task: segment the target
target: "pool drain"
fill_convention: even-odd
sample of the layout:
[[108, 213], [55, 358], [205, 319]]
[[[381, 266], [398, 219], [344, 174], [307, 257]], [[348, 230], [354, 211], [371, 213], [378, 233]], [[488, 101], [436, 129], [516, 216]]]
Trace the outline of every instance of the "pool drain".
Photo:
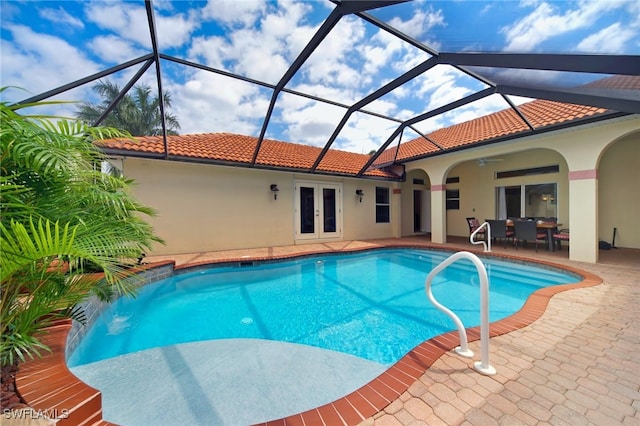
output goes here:
[[242, 318], [240, 322], [244, 325], [249, 325], [253, 323], [253, 319], [248, 317], [244, 317], [246, 318]]

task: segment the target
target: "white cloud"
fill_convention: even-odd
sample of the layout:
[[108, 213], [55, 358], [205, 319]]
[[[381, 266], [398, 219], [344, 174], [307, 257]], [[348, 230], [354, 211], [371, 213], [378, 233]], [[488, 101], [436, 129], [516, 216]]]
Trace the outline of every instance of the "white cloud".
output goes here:
[[390, 20], [390, 25], [398, 29], [408, 35], [414, 38], [419, 39], [426, 35], [430, 29], [436, 26], [446, 26], [445, 21], [441, 10], [435, 10], [430, 6], [428, 10], [416, 10], [411, 19], [404, 21], [397, 17]]
[[172, 84], [166, 88], [172, 92], [172, 111], [178, 119], [181, 125], [181, 133], [223, 132], [230, 132], [249, 135], [256, 135], [267, 110], [270, 94], [260, 90], [258, 86], [204, 71], [197, 70], [193, 73], [185, 84]]
[[379, 30], [368, 42], [363, 39], [363, 46], [359, 50], [363, 51], [363, 56], [366, 62], [362, 67], [363, 72], [372, 77], [379, 72], [381, 68], [385, 67], [391, 64], [391, 68], [399, 72], [397, 65], [405, 60], [404, 56], [412, 57], [415, 53], [413, 48], [398, 38], [383, 30]]
[[470, 94], [472, 90], [461, 85], [461, 80], [460, 72], [451, 66], [443, 65], [438, 65], [427, 72], [423, 74], [414, 81], [418, 86], [416, 94], [425, 99], [424, 106], [424, 111], [429, 111], [438, 107], [445, 105]]
[[394, 102], [392, 102], [384, 97], [378, 99], [367, 105], [364, 109], [384, 115], [390, 116], [394, 114], [398, 109], [398, 105]]
[[311, 95], [336, 102], [346, 105], [351, 105], [355, 99], [361, 97], [354, 90], [323, 84], [315, 84], [303, 83], [298, 85], [291, 85], [290, 88], [299, 92]]
[[[318, 27], [307, 23], [303, 17], [299, 18], [299, 20], [294, 21], [294, 16], [290, 19], [287, 19], [286, 25], [289, 26], [287, 33], [284, 34], [285, 40], [285, 45], [289, 56], [292, 60], [299, 55], [316, 32]], [[302, 12], [305, 16], [311, 14], [311, 7], [303, 9]], [[296, 22], [296, 26], [292, 26], [292, 22]]]
[[538, 3], [523, 3], [524, 6], [535, 6], [534, 11], [510, 25], [502, 28], [501, 32], [506, 35], [507, 41], [504, 51], [533, 51], [542, 43], [555, 37], [580, 29], [588, 29], [603, 15], [612, 10], [627, 6], [627, 1], [581, 1], [575, 4], [577, 7], [563, 12], [557, 9], [561, 6], [574, 4], [565, 2], [555, 3], [542, 2]]
[[97, 72], [100, 68], [83, 53], [81, 46], [73, 46], [60, 38], [49, 35], [37, 33], [25, 26], [19, 25], [8, 25], [2, 29], [11, 33], [14, 42], [2, 41], [2, 86], [15, 85], [26, 89], [34, 94], [44, 92]]
[[151, 47], [150, 38], [145, 9], [141, 6], [137, 6], [131, 3], [91, 2], [86, 5], [86, 14], [89, 21], [97, 24], [100, 28], [109, 30], [129, 40], [134, 41], [140, 45], [149, 48]]
[[340, 134], [338, 138], [332, 147], [338, 149], [365, 154], [373, 150], [379, 149], [384, 142], [389, 138], [398, 125], [396, 122], [361, 113], [354, 114]]
[[180, 14], [174, 14], [170, 16], [161, 15], [156, 12], [155, 19], [157, 30], [157, 36], [160, 49], [164, 49], [174, 47], [179, 47], [188, 43], [194, 30], [199, 26], [199, 22], [195, 18], [197, 12], [188, 17]]
[[324, 84], [346, 88], [356, 88], [360, 86], [362, 76], [358, 69], [349, 63], [358, 64], [360, 54], [356, 47], [362, 42], [365, 35], [365, 28], [361, 20], [350, 17], [345, 17], [338, 22], [331, 32], [322, 42], [307, 61], [301, 71], [311, 84]]
[[223, 23], [227, 25], [232, 25], [251, 26], [257, 19], [266, 9], [266, 2], [262, 0], [244, 1], [232, 0], [208, 0], [207, 5], [202, 9], [203, 19], [212, 19]]
[[[211, 0], [202, 8], [185, 3], [159, 0], [153, 4], [161, 49], [172, 48], [177, 56], [273, 84], [277, 83], [320, 26], [317, 20], [335, 6], [330, 2], [242, 0]], [[54, 36], [35, 33], [29, 26], [12, 26], [4, 19], [2, 47], [2, 82], [26, 87], [35, 95], [151, 51], [146, 13], [143, 3], [119, 2], [86, 2], [85, 34], [78, 35], [78, 46], [73, 46]], [[428, 58], [426, 53], [353, 16], [342, 19], [286, 87], [295, 90], [350, 105]], [[163, 87], [172, 93], [173, 105], [171, 110], [179, 119], [183, 133], [226, 131], [251, 135], [258, 135], [268, 107], [271, 91], [249, 83], [170, 63], [163, 71]], [[502, 30], [509, 50], [536, 50], [546, 41], [562, 40], [559, 36], [573, 30], [584, 38], [568, 48], [563, 36], [561, 48], [592, 52], [621, 52], [637, 40], [638, 23], [631, 25], [608, 22], [609, 27], [595, 26], [607, 9], [615, 9], [615, 16], [621, 16], [621, 5], [627, 7], [627, 15], [640, 16], [640, 2], [603, 1], [580, 1], [573, 3], [529, 0], [519, 3], [530, 12]], [[479, 83], [448, 66], [440, 65], [366, 106], [367, 110], [406, 119], [454, 101], [478, 90]], [[323, 146], [344, 114], [346, 109], [281, 92], [268, 131], [269, 137]], [[363, 153], [379, 147], [396, 127], [397, 123], [356, 112], [341, 132], [333, 147]], [[434, 28], [447, 26], [444, 13], [427, 2], [416, 1], [409, 19], [392, 18], [389, 22], [419, 41], [428, 38]], [[432, 130], [468, 119], [506, 107], [492, 97], [420, 123], [422, 129]], [[69, 29], [84, 28], [75, 16], [51, 8], [41, 10], [41, 18], [65, 24]], [[527, 71], [516, 78], [526, 76], [529, 81], [547, 83], [557, 77], [553, 72]], [[108, 77], [122, 86], [136, 70], [128, 69]], [[150, 71], [139, 81], [155, 88], [155, 74]], [[93, 36], [93, 22], [102, 30]], [[105, 63], [96, 64], [89, 58], [98, 58]], [[3, 18], [11, 7], [3, 8]], [[84, 94], [91, 93], [88, 87], [82, 89]], [[500, 13], [495, 6], [489, 13]]]
[[[143, 47], [151, 49], [151, 42], [145, 8], [128, 2], [117, 3], [91, 2], [86, 6], [86, 13], [89, 21], [93, 22], [102, 28], [113, 32], [124, 39], [132, 41]], [[193, 16], [197, 16], [196, 12], [190, 17], [174, 13], [169, 16], [163, 15], [161, 11], [156, 11], [155, 15], [156, 31], [161, 49], [181, 46], [188, 42], [192, 32], [198, 24]]]
[[638, 28], [623, 28], [620, 23], [615, 23], [587, 37], [577, 45], [577, 50], [582, 52], [593, 53], [625, 53], [625, 46], [629, 41], [638, 36]]
[[308, 107], [317, 101], [304, 97], [291, 94], [285, 92], [281, 92], [278, 97], [277, 108], [284, 110], [293, 110], [302, 109]]
[[84, 23], [79, 19], [73, 16], [66, 12], [63, 8], [59, 7], [58, 9], [48, 8], [38, 10], [39, 15], [43, 18], [55, 23], [69, 26], [79, 28], [84, 28]]
[[288, 67], [289, 62], [283, 54], [283, 41], [267, 33], [263, 33], [259, 31], [250, 29], [243, 29], [233, 33], [231, 43], [226, 45], [223, 51], [224, 59], [233, 61], [233, 71], [241, 75], [247, 76], [262, 81], [273, 83], [279, 81]]
[[415, 11], [411, 19], [404, 21], [400, 18], [396, 17], [389, 21], [390, 25], [396, 28], [415, 39], [423, 42], [435, 49], [440, 49], [440, 44], [435, 40], [430, 40], [428, 36], [431, 29], [437, 26], [447, 26], [444, 16], [441, 10], [434, 10], [431, 4], [427, 10], [423, 10], [419, 9], [420, 5], [425, 5], [421, 1], [415, 9]]
[[482, 9], [479, 13], [483, 15], [489, 13], [494, 7], [494, 5], [492, 4], [486, 4]]
[[99, 36], [95, 38], [88, 43], [88, 47], [92, 50], [92, 53], [107, 63], [112, 63], [116, 64], [126, 62], [149, 52], [147, 52], [137, 49], [128, 41], [113, 35], [108, 35], [104, 36]]
[[297, 143], [303, 143], [316, 146], [324, 146], [346, 111], [339, 107], [324, 103], [316, 102], [299, 109], [288, 109], [282, 110], [279, 118], [287, 127], [288, 140]]
[[[312, 29], [302, 24], [308, 9], [308, 5], [286, 3], [286, 7], [280, 10], [268, 13], [262, 17], [256, 27], [250, 27], [227, 31], [226, 36], [199, 37], [195, 38], [189, 51], [189, 56], [194, 60], [203, 59], [207, 65], [228, 70], [237, 74], [274, 84], [280, 80], [295, 57], [311, 37]], [[232, 17], [225, 15], [224, 19], [232, 21]], [[254, 15], [252, 19], [258, 18]]]
[[221, 69], [228, 69], [224, 67], [224, 62], [230, 54], [231, 46], [222, 37], [215, 36], [211, 37], [197, 37], [193, 38], [189, 49], [187, 53], [187, 57], [194, 62], [198, 62], [211, 67]]

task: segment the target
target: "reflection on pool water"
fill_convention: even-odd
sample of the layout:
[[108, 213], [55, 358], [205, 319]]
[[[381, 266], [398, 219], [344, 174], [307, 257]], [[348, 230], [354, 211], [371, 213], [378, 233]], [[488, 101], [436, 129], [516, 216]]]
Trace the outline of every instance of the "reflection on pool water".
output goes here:
[[[120, 298], [107, 308], [97, 320], [68, 360], [71, 367], [149, 348], [210, 339], [257, 338], [305, 344], [350, 354], [383, 364], [392, 364], [421, 342], [455, 328], [453, 322], [429, 303], [424, 293], [424, 282], [428, 273], [452, 253], [414, 249], [383, 249], [357, 253], [319, 256], [247, 266], [218, 266], [182, 273], [143, 287], [136, 298]], [[544, 267], [485, 258], [483, 262], [488, 272], [490, 285], [490, 320], [495, 321], [517, 312], [531, 293], [546, 286], [580, 281], [578, 276]], [[433, 293], [437, 300], [457, 314], [467, 327], [479, 325], [479, 278], [471, 261], [463, 259], [441, 272], [433, 281]]]

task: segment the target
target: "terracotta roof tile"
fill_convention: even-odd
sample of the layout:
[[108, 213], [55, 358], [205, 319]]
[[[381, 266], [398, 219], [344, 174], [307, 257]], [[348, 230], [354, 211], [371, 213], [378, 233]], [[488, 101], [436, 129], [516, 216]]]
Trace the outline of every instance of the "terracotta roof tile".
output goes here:
[[[446, 150], [460, 147], [520, 133], [530, 129], [512, 109], [506, 109], [479, 118], [438, 130], [425, 136]], [[605, 113], [608, 109], [544, 100], [536, 100], [520, 105], [519, 109], [535, 129], [541, 129], [546, 127]], [[640, 90], [640, 77], [617, 75], [597, 80], [582, 86], [583, 89], [603, 89]], [[427, 154], [441, 152], [438, 148], [431, 144], [423, 138], [417, 138], [400, 145], [396, 161], [406, 160]], [[377, 160], [375, 164], [386, 164], [393, 161], [397, 147], [393, 147], [384, 152]]]
[[[456, 148], [528, 131], [529, 127], [523, 122], [514, 110], [506, 109], [462, 123], [435, 131], [425, 136], [446, 150]], [[595, 107], [569, 104], [559, 102], [543, 100], [536, 100], [517, 107], [534, 128], [538, 129], [607, 112], [607, 109]], [[440, 152], [442, 151], [422, 137], [400, 144], [397, 161], [405, 160], [432, 153]], [[385, 152], [385, 158], [380, 162], [389, 162], [393, 152]]]
[[[438, 130], [426, 135], [429, 140], [420, 137], [388, 149], [379, 156], [374, 164], [379, 166], [396, 162], [406, 162], [410, 159], [529, 131], [528, 127], [513, 109], [506, 109], [479, 118]], [[211, 133], [190, 135], [168, 136], [168, 155], [189, 158], [198, 158], [204, 160], [251, 164], [258, 138], [228, 133]], [[607, 109], [543, 100], [535, 100], [517, 107], [536, 130], [543, 128], [606, 113]], [[322, 149], [318, 147], [266, 139], [262, 143], [256, 162], [260, 165], [280, 168], [310, 170]], [[369, 155], [333, 150], [328, 151], [318, 167], [318, 171], [351, 175], [356, 175], [369, 159]], [[159, 136], [136, 137], [137, 142], [126, 140], [107, 140], [99, 142], [101, 146], [112, 150], [164, 154], [163, 138]], [[640, 76], [613, 76], [582, 86], [588, 88], [625, 89], [640, 90]], [[399, 177], [387, 170], [370, 168], [364, 175], [391, 178]]]
[[640, 79], [638, 76], [626, 75], [624, 76], [620, 75], [614, 76], [597, 80], [581, 87], [592, 88], [612, 89], [629, 90], [640, 90]]
[[[176, 135], [167, 137], [168, 152], [170, 156], [247, 164], [251, 163], [257, 143], [257, 137], [246, 136], [227, 133], [210, 133], [208, 134]], [[262, 143], [256, 162], [258, 165], [296, 169], [311, 169], [322, 148], [273, 140], [265, 139]], [[354, 153], [337, 150], [329, 150], [317, 169], [319, 171], [351, 175], [356, 175], [369, 159], [368, 155]], [[122, 139], [111, 139], [99, 141], [98, 145], [107, 150], [124, 151], [143, 153], [165, 154], [162, 136], [144, 136], [134, 138], [134, 140]], [[392, 178], [399, 178], [394, 174], [384, 170], [372, 169], [364, 174], [368, 176]]]

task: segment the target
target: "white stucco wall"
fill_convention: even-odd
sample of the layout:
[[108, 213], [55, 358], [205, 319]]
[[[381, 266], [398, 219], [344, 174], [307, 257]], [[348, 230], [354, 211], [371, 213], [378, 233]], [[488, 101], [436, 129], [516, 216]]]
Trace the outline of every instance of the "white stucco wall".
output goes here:
[[[460, 184], [451, 184], [450, 188], [460, 188], [460, 211], [448, 211], [438, 208], [437, 204], [444, 192], [434, 193], [432, 217], [432, 241], [437, 242], [446, 242], [446, 235], [467, 236], [469, 231], [464, 217], [474, 216], [480, 219], [495, 217], [495, 187], [535, 183], [558, 183], [558, 220], [574, 234], [570, 248], [570, 259], [596, 263], [598, 254], [598, 239], [610, 240], [613, 226], [625, 229], [624, 247], [639, 247], [640, 238], [629, 217], [636, 215], [640, 204], [637, 194], [629, 192], [638, 187], [637, 163], [638, 135], [640, 128], [640, 116], [628, 116], [607, 121], [527, 137], [503, 143], [474, 148], [441, 156], [424, 159], [407, 164], [407, 172], [418, 169], [423, 170], [428, 174], [431, 184], [442, 188], [447, 177], [460, 176]], [[497, 180], [494, 175], [498, 171], [559, 164], [560, 173], [536, 176]], [[505, 161], [487, 164], [484, 168], [477, 167], [477, 158], [500, 158]], [[625, 210], [624, 214], [613, 213], [621, 209]], [[602, 163], [598, 164], [603, 152]], [[603, 192], [608, 193], [603, 200]]]
[[599, 238], [612, 244], [613, 228], [617, 228], [616, 239], [615, 243], [616, 247], [640, 248], [640, 130], [613, 143], [603, 154], [598, 169], [598, 184]]
[[[432, 242], [446, 242], [446, 235], [468, 236], [465, 217], [472, 216], [482, 219], [495, 217], [495, 187], [539, 183], [557, 183], [559, 220], [565, 227], [582, 232], [583, 241], [571, 248], [574, 260], [597, 261], [597, 239], [610, 240], [613, 227], [618, 227], [617, 246], [640, 248], [640, 228], [637, 223], [640, 212], [640, 148], [640, 118], [632, 117], [617, 121], [534, 136], [510, 142], [471, 149], [407, 164], [407, 182], [400, 183], [314, 175], [156, 160], [128, 158], [124, 161], [124, 174], [137, 182], [134, 191], [137, 198], [158, 211], [158, 216], [150, 220], [167, 245], [155, 247], [154, 254], [171, 254], [310, 243], [324, 240], [296, 241], [294, 237], [294, 183], [298, 180], [332, 182], [342, 184], [342, 235], [338, 240], [385, 238], [413, 235], [413, 189], [431, 189], [431, 220]], [[496, 180], [496, 171], [554, 165], [561, 167], [558, 173]], [[391, 223], [375, 223], [375, 186], [389, 187]], [[460, 189], [460, 210], [444, 210], [444, 190], [446, 177], [460, 177], [460, 183], [448, 187]], [[568, 174], [597, 169], [597, 178], [570, 178]], [[476, 158], [496, 157], [504, 160], [479, 167]], [[274, 183], [279, 186], [278, 199], [274, 200], [268, 186]], [[357, 188], [365, 192], [362, 202], [354, 195]], [[413, 177], [424, 179], [425, 185], [413, 185]], [[571, 214], [572, 205], [579, 210]], [[589, 214], [581, 213], [586, 208]]]
[[[398, 236], [397, 221], [390, 223], [375, 223], [375, 186], [389, 187], [392, 219], [400, 212], [399, 198], [393, 195], [393, 190], [398, 184], [388, 182], [315, 176], [294, 173], [133, 158], [126, 158], [124, 162], [124, 172], [126, 176], [135, 180], [134, 195], [143, 203], [156, 209], [158, 215], [150, 220], [157, 234], [166, 241], [166, 245], [155, 245], [153, 254], [172, 254], [233, 249], [301, 244], [328, 240], [294, 241], [294, 184], [296, 180], [342, 183], [343, 232], [341, 240], [384, 238]], [[270, 184], [277, 184], [279, 188], [277, 201], [269, 189]], [[365, 195], [361, 204], [355, 194], [356, 189], [362, 189]]]

